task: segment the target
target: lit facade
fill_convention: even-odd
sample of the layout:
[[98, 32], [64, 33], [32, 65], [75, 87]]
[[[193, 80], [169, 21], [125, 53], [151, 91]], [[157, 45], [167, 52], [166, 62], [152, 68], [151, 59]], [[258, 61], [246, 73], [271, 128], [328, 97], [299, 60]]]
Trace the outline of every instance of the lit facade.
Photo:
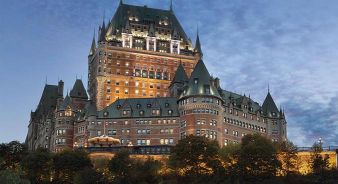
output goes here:
[[[245, 134], [258, 133], [274, 141], [285, 141], [287, 136], [284, 112], [277, 108], [269, 91], [262, 106], [249, 97], [226, 91], [221, 88], [219, 79], [211, 77], [202, 59], [203, 55], [198, 35], [194, 47], [176, 18], [172, 10], [161, 10], [124, 4], [120, 3], [115, 15], [107, 25], [103, 22], [99, 29], [98, 38], [93, 38], [88, 58], [88, 88], [89, 98], [81, 80], [77, 79], [69, 95], [63, 95], [63, 81], [56, 85], [46, 85], [36, 111], [32, 112], [26, 141], [31, 151], [41, 146], [57, 152], [67, 148], [76, 148], [115, 147], [115, 143], [104, 142], [100, 143], [107, 136], [119, 141], [119, 146], [133, 147], [140, 146], [158, 149], [162, 146], [173, 146], [181, 139], [191, 134], [217, 140], [222, 145], [226, 145], [231, 142], [238, 143]], [[88, 141], [96, 137], [102, 137], [94, 144]]]

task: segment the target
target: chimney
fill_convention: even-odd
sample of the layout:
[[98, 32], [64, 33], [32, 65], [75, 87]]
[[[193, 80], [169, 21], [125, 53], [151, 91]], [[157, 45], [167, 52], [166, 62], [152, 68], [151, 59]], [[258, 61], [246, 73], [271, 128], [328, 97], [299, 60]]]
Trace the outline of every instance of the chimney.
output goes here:
[[220, 88], [220, 82], [219, 78], [216, 77], [214, 80], [214, 85], [217, 89]]
[[63, 97], [64, 83], [61, 79], [58, 83], [58, 95], [59, 97]]

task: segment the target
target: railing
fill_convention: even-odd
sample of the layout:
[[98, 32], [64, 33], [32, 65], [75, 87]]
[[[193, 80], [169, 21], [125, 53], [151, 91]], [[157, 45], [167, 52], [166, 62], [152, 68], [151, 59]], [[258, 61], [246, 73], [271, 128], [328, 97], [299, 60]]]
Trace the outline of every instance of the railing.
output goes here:
[[[328, 146], [326, 147], [322, 147], [323, 151], [338, 151], [338, 146]], [[297, 150], [297, 151], [301, 152], [299, 151], [313, 151], [312, 148], [313, 147], [298, 147]]]
[[104, 147], [88, 147], [84, 149], [90, 153], [99, 152], [110, 152], [115, 153], [121, 150], [128, 150], [130, 154], [150, 155], [166, 155], [170, 154], [170, 152], [173, 146], [165, 145], [158, 145], [154, 146], [122, 146]]

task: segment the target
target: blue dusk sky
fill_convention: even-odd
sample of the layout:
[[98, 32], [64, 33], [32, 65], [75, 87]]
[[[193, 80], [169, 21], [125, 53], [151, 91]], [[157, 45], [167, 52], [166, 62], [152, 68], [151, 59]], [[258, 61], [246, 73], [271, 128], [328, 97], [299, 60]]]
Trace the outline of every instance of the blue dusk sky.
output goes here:
[[[196, 35], [196, 28], [198, 23], [205, 63], [211, 74], [220, 78], [222, 88], [242, 94], [250, 95], [256, 101], [262, 104], [269, 84], [271, 93], [278, 107], [281, 105], [285, 110], [288, 127], [288, 138], [299, 146], [310, 146], [322, 136], [325, 145], [338, 145], [338, 0], [207, 0], [173, 0], [173, 9], [185, 30], [194, 42]], [[118, 0], [1, 0], [0, 19], [0, 143], [14, 140], [25, 141], [30, 112], [35, 109], [39, 101], [47, 77], [48, 84], [57, 84], [58, 79], [65, 80], [65, 91], [73, 86], [76, 76], [87, 82], [87, 58], [94, 30], [102, 23], [104, 11], [107, 20], [112, 17], [118, 5]], [[156, 8], [169, 9], [170, 0], [125, 0], [125, 3]]]

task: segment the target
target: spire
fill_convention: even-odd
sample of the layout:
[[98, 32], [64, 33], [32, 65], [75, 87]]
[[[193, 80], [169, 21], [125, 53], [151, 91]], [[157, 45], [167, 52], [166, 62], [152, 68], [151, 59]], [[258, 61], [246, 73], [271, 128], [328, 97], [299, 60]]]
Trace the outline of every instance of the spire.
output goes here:
[[172, 0], [170, 0], [170, 11], [173, 11], [173, 4]]
[[174, 77], [172, 81], [172, 85], [174, 83], [184, 83], [184, 82], [189, 80], [187, 75], [182, 64], [183, 63], [180, 63], [177, 69]]
[[200, 59], [201, 57], [202, 59], [203, 55], [200, 42], [199, 35], [199, 30], [197, 26], [197, 34], [195, 46], [194, 51], [200, 55]]
[[123, 5], [123, 0], [120, 0], [119, 5]]
[[262, 108], [264, 114], [275, 113], [277, 114], [279, 110], [278, 109], [270, 93], [269, 91], [263, 103]]
[[90, 56], [94, 55], [96, 48], [95, 34], [95, 30], [94, 28], [94, 33], [92, 42], [91, 47], [89, 54], [89, 56]]
[[103, 17], [103, 21], [100, 33], [99, 38], [99, 42], [104, 41], [106, 41], [106, 30], [105, 21]]

